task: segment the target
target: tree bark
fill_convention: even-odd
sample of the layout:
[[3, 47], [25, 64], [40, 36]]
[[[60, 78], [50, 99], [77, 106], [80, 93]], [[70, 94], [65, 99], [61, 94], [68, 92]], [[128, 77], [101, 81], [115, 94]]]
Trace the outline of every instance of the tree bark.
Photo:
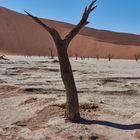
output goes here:
[[75, 83], [73, 74], [71, 65], [69, 59], [65, 43], [64, 44], [62, 40], [61, 46], [57, 46], [59, 62], [60, 64], [61, 75], [66, 91], [66, 115], [67, 119], [73, 122], [79, 122], [80, 120], [79, 105], [77, 92], [76, 85]]

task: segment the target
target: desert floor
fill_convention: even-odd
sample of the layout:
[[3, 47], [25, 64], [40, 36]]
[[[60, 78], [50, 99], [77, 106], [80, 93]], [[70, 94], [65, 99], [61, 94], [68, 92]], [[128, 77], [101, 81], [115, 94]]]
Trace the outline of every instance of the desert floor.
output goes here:
[[133, 60], [113, 60], [110, 62], [106, 60], [87, 59], [85, 60], [75, 60], [75, 58], [71, 58], [72, 67], [78, 91], [80, 103], [80, 110], [82, 119], [80, 124], [76, 124], [68, 122], [64, 119], [65, 101], [66, 100], [64, 87], [61, 79], [59, 67], [59, 63], [53, 59], [49, 59], [46, 57], [34, 57], [28, 58], [16, 56], [8, 56], [9, 61], [4, 60], [0, 60], [0, 140], [135, 140], [140, 139], [140, 62], [136, 62]]

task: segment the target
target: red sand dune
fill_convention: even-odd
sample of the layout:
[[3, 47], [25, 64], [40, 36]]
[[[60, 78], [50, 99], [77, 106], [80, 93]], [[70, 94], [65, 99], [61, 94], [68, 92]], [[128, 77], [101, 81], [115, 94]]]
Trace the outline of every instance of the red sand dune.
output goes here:
[[[2, 54], [25, 55], [41, 55], [45, 56], [49, 55], [49, 48], [52, 48], [55, 55], [57, 55], [57, 53], [52, 39], [48, 33], [39, 25], [32, 20], [31, 18], [26, 15], [21, 14], [2, 7], [0, 7], [0, 53]], [[109, 53], [113, 55], [114, 58], [119, 58], [130, 59], [134, 58], [135, 53], [136, 54], [140, 54], [140, 35], [129, 34], [123, 33], [117, 33], [109, 31], [92, 29], [93, 28], [84, 28], [73, 40], [70, 45], [69, 50], [69, 55], [74, 56], [77, 54], [80, 56], [85, 56], [96, 57], [94, 56], [98, 55], [101, 57], [106, 57]], [[42, 20], [47, 23], [49, 25], [56, 28], [62, 36], [66, 35], [73, 27], [73, 25], [61, 22], [54, 21], [45, 19]]]

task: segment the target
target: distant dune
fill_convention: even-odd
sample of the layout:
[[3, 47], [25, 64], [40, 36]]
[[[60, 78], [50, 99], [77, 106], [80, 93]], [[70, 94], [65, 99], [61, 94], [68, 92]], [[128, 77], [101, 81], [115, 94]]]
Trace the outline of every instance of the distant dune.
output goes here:
[[[57, 55], [57, 53], [52, 39], [48, 33], [41, 27], [30, 18], [27, 16], [10, 10], [2, 7], [0, 7], [0, 52], [1, 54], [24, 55], [41, 55], [45, 56], [49, 55], [49, 48], [52, 48], [54, 55]], [[69, 50], [69, 55], [74, 57], [76, 53], [78, 56], [95, 57], [99, 54], [99, 57], [105, 58], [109, 53], [114, 57], [112, 58], [133, 59], [135, 54], [140, 54], [140, 35], [129, 34], [125, 33], [117, 33], [109, 31], [92, 29], [93, 28], [84, 28], [73, 40], [70, 45]], [[73, 27], [73, 25], [61, 22], [44, 19], [43, 20], [44, 22], [51, 26], [56, 28], [62, 36], [63, 38]]]

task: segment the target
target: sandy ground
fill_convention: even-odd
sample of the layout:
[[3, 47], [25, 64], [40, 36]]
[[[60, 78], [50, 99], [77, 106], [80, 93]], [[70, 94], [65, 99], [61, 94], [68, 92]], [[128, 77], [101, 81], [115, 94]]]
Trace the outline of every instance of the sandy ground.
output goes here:
[[59, 63], [46, 57], [32, 57], [30, 58], [9, 56], [10, 61], [0, 60], [0, 133], [0, 140], [135, 140], [140, 139], [140, 62], [125, 60], [113, 60], [110, 62], [102, 60], [97, 61], [93, 59], [80, 60], [71, 59], [71, 61], [78, 91], [80, 103], [80, 110], [82, 118], [81, 123], [77, 124], [66, 122], [64, 118], [64, 114], [65, 92], [63, 84], [61, 80], [59, 69]]

